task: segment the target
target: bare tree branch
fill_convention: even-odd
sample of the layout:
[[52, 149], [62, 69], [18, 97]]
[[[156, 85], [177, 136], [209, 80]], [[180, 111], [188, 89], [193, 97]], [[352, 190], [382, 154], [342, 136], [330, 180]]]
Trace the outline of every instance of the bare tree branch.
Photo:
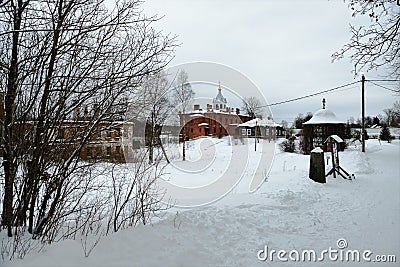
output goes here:
[[341, 59], [346, 55], [350, 55], [350, 59], [354, 64], [354, 74], [363, 69], [369, 70], [387, 66], [391, 69], [398, 75], [400, 66], [400, 31], [400, 7], [392, 0], [365, 1], [359, 0], [348, 0], [348, 4], [353, 13], [353, 17], [362, 16], [369, 16], [371, 24], [358, 27], [350, 25], [352, 35], [350, 40], [340, 51], [336, 52], [332, 55], [333, 61]]

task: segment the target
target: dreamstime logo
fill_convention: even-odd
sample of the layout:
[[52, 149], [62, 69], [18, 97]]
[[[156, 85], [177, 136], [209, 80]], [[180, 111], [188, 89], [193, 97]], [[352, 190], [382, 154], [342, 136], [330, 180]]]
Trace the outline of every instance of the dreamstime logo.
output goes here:
[[[169, 172], [186, 180], [195, 179], [194, 175], [209, 175], [207, 182], [193, 186], [186, 186], [172, 182], [175, 179], [159, 179], [157, 185], [165, 194], [162, 201], [181, 207], [191, 207], [204, 205], [215, 201], [221, 198], [231, 191], [244, 177], [249, 178], [248, 192], [255, 192], [265, 181], [272, 163], [275, 150], [275, 143], [260, 142], [259, 153], [254, 158], [249, 140], [239, 140], [234, 138], [236, 124], [241, 123], [239, 114], [235, 110], [221, 105], [218, 111], [209, 112], [212, 108], [206, 105], [213, 103], [213, 99], [218, 92], [210, 89], [219, 86], [223, 89], [223, 93], [241, 100], [247, 97], [255, 97], [265, 109], [265, 114], [272, 114], [267, 106], [267, 102], [264, 96], [257, 86], [241, 72], [221, 64], [206, 62], [193, 62], [172, 67], [165, 72], [162, 83], [168, 86], [162, 92], [157, 94], [157, 99], [144, 95], [143, 99], [144, 105], [135, 104], [130, 106], [126, 114], [127, 121], [126, 128], [131, 127], [130, 134], [124, 134], [123, 141], [125, 158], [127, 162], [134, 162], [136, 151], [148, 151], [149, 135], [148, 125], [151, 120], [157, 124], [154, 111], [166, 103], [165, 99], [177, 99], [176, 92], [180, 85], [179, 76], [182, 70], [187, 74], [186, 84], [190, 84], [196, 93], [194, 97], [188, 101], [170, 101], [169, 105], [173, 103], [163, 119], [162, 128], [159, 132], [163, 152], [170, 156]], [[188, 127], [195, 124], [199, 116], [213, 120], [219, 129], [214, 129], [211, 125], [201, 124], [203, 131], [202, 135], [228, 135], [225, 140], [229, 144], [221, 150], [217, 148], [217, 144], [222, 141], [217, 138], [208, 138], [202, 139], [197, 142], [184, 142], [190, 151], [195, 150], [197, 157], [182, 161], [184, 132], [188, 131]], [[196, 104], [201, 106], [202, 110], [183, 116], [194, 109]], [[161, 81], [150, 82], [153, 86]], [[225, 118], [222, 114], [229, 114]]]
[[347, 248], [348, 245], [346, 239], [342, 238], [339, 238], [337, 241], [337, 246], [339, 249], [343, 249]]
[[322, 262], [326, 260], [337, 262], [359, 262], [363, 261], [368, 262], [396, 262], [396, 255], [374, 255], [372, 251], [368, 249], [363, 251], [347, 249], [348, 245], [347, 240], [343, 238], [337, 239], [336, 245], [337, 249], [330, 247], [328, 249], [324, 249], [319, 252], [312, 249], [302, 250], [300, 251], [295, 249], [290, 251], [269, 249], [267, 245], [262, 249], [257, 252], [257, 258], [261, 261], [279, 261], [286, 262], [290, 261], [297, 262]]

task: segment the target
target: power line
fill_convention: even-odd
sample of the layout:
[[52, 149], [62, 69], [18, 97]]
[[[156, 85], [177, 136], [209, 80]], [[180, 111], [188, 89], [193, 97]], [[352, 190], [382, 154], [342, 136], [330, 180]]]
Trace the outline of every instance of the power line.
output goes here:
[[397, 90], [386, 87], [376, 83], [369, 80], [369, 82], [370, 82], [375, 85], [382, 88], [396, 93], [400, 93], [400, 90]]
[[331, 92], [337, 90], [359, 83], [361, 81], [356, 81], [351, 83], [350, 83], [332, 88], [322, 91], [308, 95], [288, 100], [275, 103], [264, 106], [262, 107], [266, 107], [273, 106], [283, 104], [299, 100], [315, 96], [329, 92]]
[[368, 82], [400, 82], [400, 79], [373, 79], [371, 80], [365, 80]]

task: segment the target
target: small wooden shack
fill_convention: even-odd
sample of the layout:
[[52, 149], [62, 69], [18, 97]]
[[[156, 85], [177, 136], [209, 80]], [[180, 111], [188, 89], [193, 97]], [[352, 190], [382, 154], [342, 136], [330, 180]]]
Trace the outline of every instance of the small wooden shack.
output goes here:
[[[303, 123], [303, 135], [302, 146], [304, 154], [310, 154], [311, 150], [318, 147], [322, 148], [325, 152], [329, 150], [328, 145], [324, 143], [327, 138], [332, 135], [336, 135], [344, 139], [345, 131], [345, 122], [337, 119], [335, 114], [331, 111], [325, 108], [325, 99], [323, 99], [323, 105], [322, 109], [318, 110], [309, 121]], [[342, 152], [344, 150], [345, 144], [341, 143], [339, 148]]]

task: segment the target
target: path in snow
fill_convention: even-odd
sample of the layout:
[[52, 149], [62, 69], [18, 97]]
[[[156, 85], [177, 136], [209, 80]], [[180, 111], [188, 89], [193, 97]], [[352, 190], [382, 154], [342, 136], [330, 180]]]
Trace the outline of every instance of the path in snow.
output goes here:
[[[367, 144], [367, 154], [361, 153], [357, 148], [351, 148], [340, 154], [341, 164], [347, 171], [356, 175], [356, 180], [352, 181], [329, 177], [326, 184], [318, 184], [308, 179], [308, 156], [278, 152], [267, 182], [254, 194], [245, 193], [242, 189], [235, 189], [220, 201], [209, 206], [190, 209], [173, 209], [160, 221], [152, 225], [125, 230], [103, 239], [88, 258], [84, 258], [78, 241], [68, 241], [53, 245], [43, 254], [33, 254], [26, 257], [24, 261], [16, 260], [6, 266], [78, 266], [271, 266], [271, 261], [259, 262], [256, 253], [266, 245], [273, 250], [312, 249], [319, 251], [331, 247], [336, 249], [336, 242], [340, 237], [347, 240], [349, 249], [370, 250], [375, 254], [395, 254], [400, 262], [400, 202], [399, 189], [400, 169], [399, 165], [400, 141], [379, 144], [376, 140], [369, 140]], [[312, 264], [302, 262], [301, 266], [340, 266], [344, 263], [326, 261]], [[293, 262], [274, 262], [274, 266], [294, 266]], [[387, 262], [384, 266], [397, 266]], [[241, 183], [248, 184], [248, 180], [244, 179]], [[367, 265], [361, 262], [359, 266]], [[356, 265], [347, 263], [346, 266]]]

